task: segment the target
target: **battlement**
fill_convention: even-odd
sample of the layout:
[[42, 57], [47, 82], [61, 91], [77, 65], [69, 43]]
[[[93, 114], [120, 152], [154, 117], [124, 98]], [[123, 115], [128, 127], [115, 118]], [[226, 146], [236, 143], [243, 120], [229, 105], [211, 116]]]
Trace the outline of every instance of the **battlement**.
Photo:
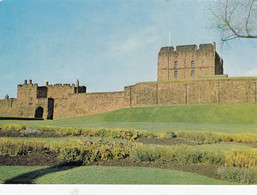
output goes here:
[[176, 53], [193, 52], [197, 52], [210, 51], [214, 51], [216, 50], [216, 46], [215, 42], [212, 44], [200, 44], [199, 47], [195, 44], [191, 45], [182, 45], [176, 46], [176, 47], [175, 51], [173, 46], [166, 47], [162, 47], [160, 50], [159, 55], [166, 55], [168, 53], [172, 53], [172, 52]]
[[84, 86], [79, 86], [79, 82], [77, 80], [77, 86], [74, 85], [76, 84], [64, 84], [58, 83], [51, 85], [50, 85], [48, 81], [45, 82], [45, 86], [37, 86], [39, 85], [37, 83], [33, 84], [31, 79], [28, 83], [27, 80], [24, 80], [24, 84], [19, 84], [18, 87], [17, 95], [18, 99], [23, 101], [27, 99], [31, 99], [32, 100], [38, 98], [62, 98], [67, 95], [70, 94], [82, 93], [86, 93], [86, 87]]

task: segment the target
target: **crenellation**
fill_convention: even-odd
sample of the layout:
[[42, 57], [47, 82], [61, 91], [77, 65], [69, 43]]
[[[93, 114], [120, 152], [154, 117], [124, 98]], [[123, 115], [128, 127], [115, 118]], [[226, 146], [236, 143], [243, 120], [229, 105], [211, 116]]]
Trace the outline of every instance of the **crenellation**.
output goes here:
[[199, 47], [200, 52], [201, 50], [210, 51], [216, 50], [215, 47], [216, 43], [215, 45], [215, 41], [213, 44], [200, 44]]
[[182, 46], [177, 46], [175, 51], [173, 52], [179, 52], [177, 53], [184, 52], [193, 52], [197, 50], [197, 45], [180, 45]]

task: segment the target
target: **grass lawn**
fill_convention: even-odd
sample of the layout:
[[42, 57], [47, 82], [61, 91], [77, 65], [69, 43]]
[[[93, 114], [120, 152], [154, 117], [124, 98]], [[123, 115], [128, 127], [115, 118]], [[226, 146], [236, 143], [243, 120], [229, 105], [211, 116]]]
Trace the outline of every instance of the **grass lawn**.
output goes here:
[[191, 185], [200, 184], [211, 184], [215, 185], [230, 184], [235, 184], [230, 182], [212, 179], [205, 176], [198, 175], [193, 173], [189, 173], [180, 171], [163, 169], [153, 168], [131, 167], [103, 167], [93, 166], [89, 167], [85, 166], [79, 167], [74, 167], [70, 169], [64, 170], [52, 170], [48, 167], [39, 167], [17, 166], [0, 166], [0, 180], [5, 181], [24, 174], [31, 172], [32, 176], [26, 178], [33, 183], [40, 184], [193, 184]]
[[6, 120], [0, 120], [0, 128], [4, 124], [24, 124], [31, 127], [44, 126], [44, 125], [49, 126], [73, 127], [88, 128], [96, 129], [101, 128], [122, 128], [127, 129], [146, 130], [150, 132], [160, 132], [169, 130], [180, 131], [178, 130], [185, 131], [208, 131], [212, 132], [235, 133], [257, 133], [257, 124], [242, 125], [222, 124], [215, 124], [193, 123], [170, 123], [148, 122], [95, 122], [77, 121], [69, 119], [69, 121], [64, 120], [44, 121], [28, 121]]
[[105, 113], [87, 116], [65, 119], [49, 121], [50, 120], [42, 121], [22, 121], [0, 120], [0, 127], [4, 124], [25, 124], [32, 127], [44, 125], [53, 126], [64, 126], [87, 128], [123, 128], [130, 129], [147, 130], [153, 132], [157, 132], [169, 130], [186, 130], [209, 131], [214, 132], [237, 133], [257, 133], [257, 105], [177, 105], [173, 106], [161, 106], [137, 108], [123, 109]]

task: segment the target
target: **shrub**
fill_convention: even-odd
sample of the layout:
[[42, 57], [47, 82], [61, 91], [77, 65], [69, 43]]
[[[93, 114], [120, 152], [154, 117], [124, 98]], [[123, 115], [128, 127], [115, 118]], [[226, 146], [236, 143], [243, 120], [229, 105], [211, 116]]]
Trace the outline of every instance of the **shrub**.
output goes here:
[[25, 125], [13, 124], [4, 124], [2, 128], [2, 131], [5, 132], [18, 132], [22, 130], [25, 130], [26, 128], [26, 126]]
[[141, 162], [142, 162], [146, 161], [151, 162], [156, 160], [159, 159], [161, 154], [160, 155], [159, 147], [154, 146], [150, 145], [136, 144], [136, 145], [132, 147], [131, 153], [130, 157], [136, 161]]
[[257, 184], [257, 168], [250, 167], [250, 168], [229, 167], [220, 167], [217, 172], [217, 173], [220, 177], [222, 179], [234, 182], [252, 184]]
[[65, 162], [77, 162], [79, 161], [84, 163], [85, 164], [92, 162], [96, 162], [102, 160], [115, 159], [119, 159], [128, 157], [131, 150], [131, 146], [130, 146], [129, 142], [94, 142], [86, 141], [86, 142], [78, 140], [74, 141], [75, 140], [69, 140], [71, 141], [63, 142], [65, 141], [59, 142], [54, 142], [50, 143], [50, 150], [58, 153], [58, 157], [60, 161]]
[[178, 132], [177, 133], [177, 137], [182, 138], [183, 138], [200, 143], [200, 144], [209, 143], [215, 143], [221, 141], [217, 135], [213, 133], [209, 132], [201, 132], [191, 131], [193, 132], [189, 131], [180, 131]]
[[146, 161], [151, 162], [155, 162], [158, 164], [166, 164], [164, 165], [173, 164], [200, 164], [202, 163], [220, 165], [224, 165], [225, 160], [225, 156], [222, 154], [218, 154], [210, 152], [201, 152], [187, 146], [172, 146], [174, 147], [159, 146], [149, 145], [137, 144], [132, 147], [131, 155], [132, 156], [130, 157], [136, 161], [142, 162]]
[[225, 162], [225, 166], [244, 167], [256, 167], [257, 165], [257, 150], [235, 150], [231, 152], [227, 152], [226, 155]]
[[29, 153], [39, 152], [39, 153], [43, 152], [43, 153], [48, 151], [48, 149], [45, 145], [45, 142], [40, 140], [35, 140], [31, 141], [27, 140], [10, 140], [6, 138], [0, 138], [0, 154], [3, 155], [7, 155], [7, 154], [11, 156], [24, 155], [31, 154]]
[[228, 142], [243, 143], [256, 143], [257, 141], [257, 134], [233, 134], [217, 133], [205, 132], [187, 131], [180, 131], [176, 133], [179, 138], [182, 138], [197, 142], [201, 144], [208, 143]]

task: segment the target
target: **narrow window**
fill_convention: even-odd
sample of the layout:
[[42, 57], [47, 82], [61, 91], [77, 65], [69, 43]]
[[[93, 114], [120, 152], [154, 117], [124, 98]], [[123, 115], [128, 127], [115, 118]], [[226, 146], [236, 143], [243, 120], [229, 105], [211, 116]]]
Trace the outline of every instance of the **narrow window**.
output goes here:
[[191, 77], [194, 77], [194, 70], [192, 70], [191, 73]]
[[177, 78], [177, 71], [174, 72], [174, 77]]
[[195, 62], [193, 61], [191, 61], [191, 67], [194, 68], [195, 66]]
[[175, 69], [179, 68], [178, 67], [178, 63], [179, 62], [175, 61], [174, 66]]

